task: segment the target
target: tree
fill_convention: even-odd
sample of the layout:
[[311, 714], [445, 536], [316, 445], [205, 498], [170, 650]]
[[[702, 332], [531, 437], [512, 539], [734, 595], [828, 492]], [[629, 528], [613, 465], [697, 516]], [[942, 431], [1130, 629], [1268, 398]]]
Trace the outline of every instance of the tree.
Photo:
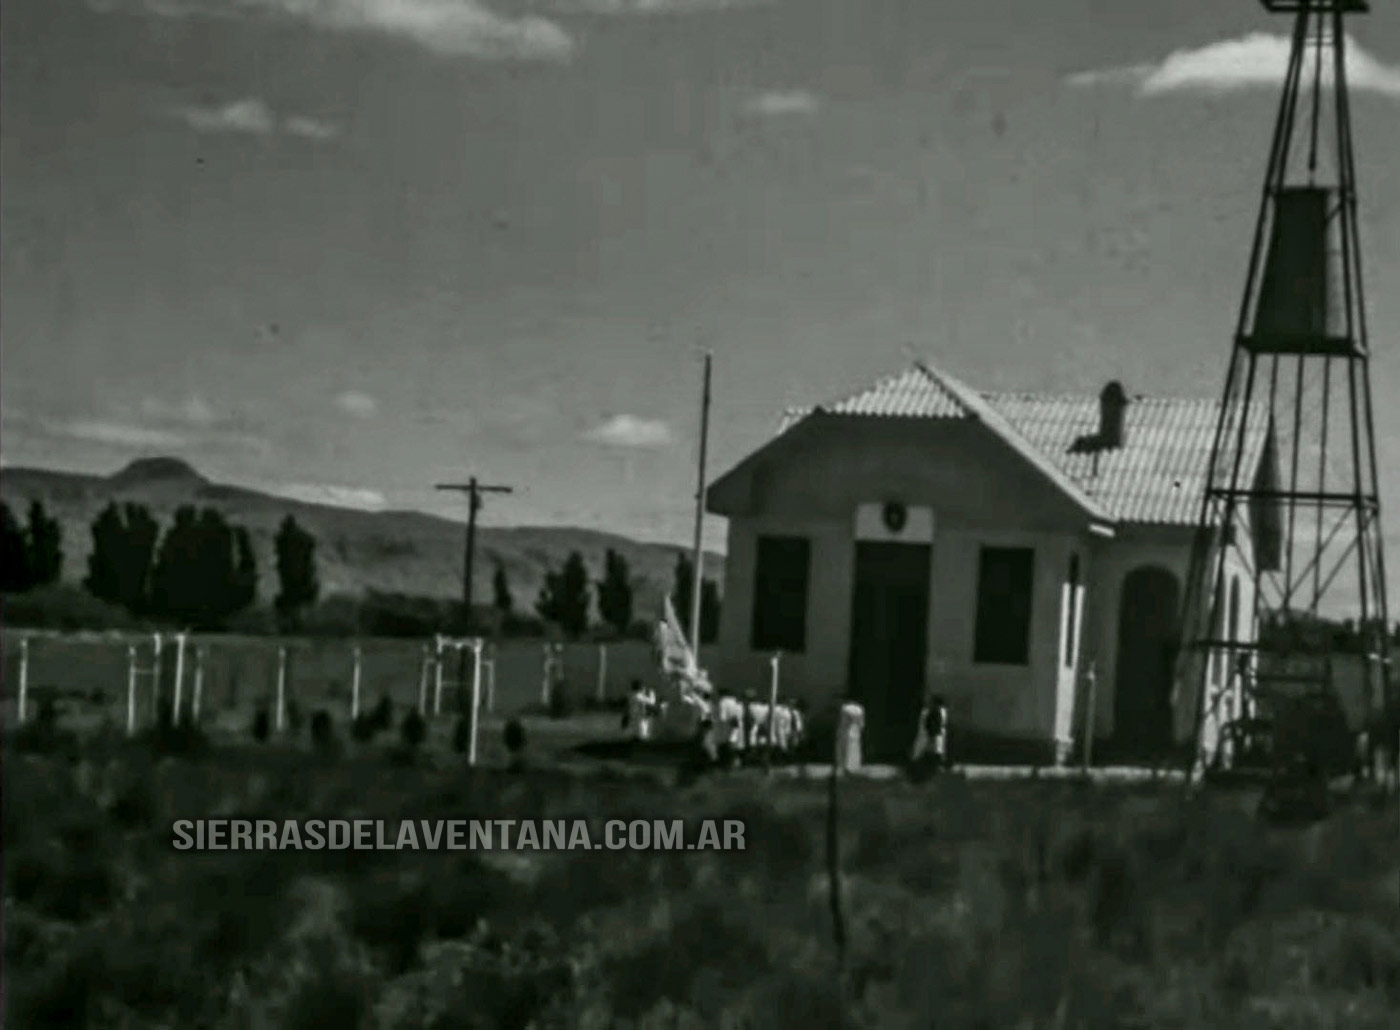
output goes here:
[[48, 585], [57, 582], [61, 575], [63, 562], [62, 531], [59, 522], [47, 514], [41, 502], [36, 500], [31, 503], [28, 514], [27, 540], [28, 550], [28, 572], [31, 585], [38, 586]]
[[287, 515], [282, 522], [275, 539], [276, 560], [279, 583], [279, 592], [275, 600], [275, 607], [280, 618], [289, 624], [295, 624], [300, 612], [318, 599], [320, 588], [316, 570], [314, 537], [300, 526], [292, 516]]
[[602, 620], [620, 633], [625, 633], [631, 624], [633, 612], [633, 592], [628, 564], [623, 556], [610, 548], [606, 551], [604, 577], [597, 585], [598, 608]]
[[503, 619], [509, 618], [513, 611], [514, 601], [510, 588], [506, 571], [503, 563], [497, 561], [492, 581], [493, 595], [493, 606]]
[[24, 530], [7, 504], [0, 502], [0, 590], [7, 592], [19, 592], [27, 589], [34, 584], [29, 566], [29, 549]]
[[190, 505], [176, 510], [174, 521], [161, 539], [151, 577], [151, 606], [154, 614], [187, 626], [203, 629], [219, 628], [228, 617], [248, 605], [256, 591], [256, 567], [250, 542], [244, 533], [240, 543], [239, 534], [216, 509], [208, 509], [198, 512]]
[[88, 571], [83, 586], [96, 597], [138, 614], [148, 610], [151, 573], [159, 534], [159, 524], [145, 507], [129, 503], [120, 507], [113, 502], [100, 512], [91, 526], [93, 547], [88, 559]]
[[576, 551], [569, 554], [561, 570], [546, 573], [545, 582], [536, 603], [536, 609], [541, 618], [556, 625], [568, 636], [577, 637], [588, 629], [590, 598], [590, 584], [586, 567], [580, 554]]

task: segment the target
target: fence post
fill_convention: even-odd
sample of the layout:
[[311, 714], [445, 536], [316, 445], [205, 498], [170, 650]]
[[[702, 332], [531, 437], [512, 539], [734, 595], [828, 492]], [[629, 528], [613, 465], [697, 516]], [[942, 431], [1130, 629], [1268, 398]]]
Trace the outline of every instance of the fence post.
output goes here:
[[1087, 699], [1083, 735], [1083, 767], [1086, 775], [1092, 764], [1092, 752], [1094, 732], [1096, 721], [1095, 715], [1096, 703], [1096, 663], [1091, 662], [1086, 672], [1087, 682]]
[[599, 653], [597, 684], [597, 701], [600, 706], [605, 702], [606, 696], [607, 666], [607, 643], [599, 643]]
[[452, 644], [439, 636], [435, 640], [435, 669], [433, 699], [433, 716], [441, 716], [442, 698], [444, 686], [444, 654]]
[[426, 716], [426, 711], [428, 683], [432, 653], [425, 644], [422, 649], [422, 659], [418, 694], [417, 707], [420, 715]]
[[779, 692], [779, 679], [781, 652], [777, 651], [770, 657], [769, 721], [766, 754], [766, 768], [771, 770], [772, 757], [776, 742], [777, 709]]
[[172, 724], [177, 724], [181, 721], [180, 716], [181, 707], [187, 632], [183, 631], [176, 635], [176, 654], [175, 675], [173, 689]]
[[480, 701], [480, 694], [482, 663], [482, 641], [476, 638], [471, 644], [473, 655], [473, 666], [469, 720], [468, 764], [472, 766], [476, 765]]
[[22, 725], [25, 721], [27, 716], [29, 649], [29, 636], [22, 636], [20, 640], [20, 646], [18, 700], [18, 723]]
[[361, 645], [357, 644], [353, 650], [352, 694], [351, 701], [351, 720], [359, 717], [361, 687], [362, 657]]
[[153, 638], [153, 661], [151, 673], [152, 677], [151, 696], [151, 712], [153, 721], [158, 710], [161, 687], [161, 670], [164, 641], [161, 633], [154, 633]]
[[493, 644], [490, 658], [483, 662], [486, 672], [487, 679], [486, 686], [486, 698], [485, 707], [488, 712], [494, 711], [494, 699], [496, 676], [497, 651]]
[[283, 732], [285, 723], [286, 671], [287, 665], [287, 647], [281, 646], [278, 652], [278, 663], [276, 687], [275, 720], [275, 728], [279, 734]]
[[544, 658], [542, 672], [541, 689], [541, 705], [547, 707], [549, 703], [553, 669], [554, 655], [553, 644], [546, 642], [543, 646]]
[[195, 668], [191, 702], [191, 722], [198, 722], [202, 701], [206, 654], [207, 648], [201, 646], [196, 648], [195, 655]]
[[128, 644], [127, 651], [128, 666], [126, 708], [126, 731], [128, 737], [134, 735], [136, 723], [137, 660], [137, 647], [133, 644]]

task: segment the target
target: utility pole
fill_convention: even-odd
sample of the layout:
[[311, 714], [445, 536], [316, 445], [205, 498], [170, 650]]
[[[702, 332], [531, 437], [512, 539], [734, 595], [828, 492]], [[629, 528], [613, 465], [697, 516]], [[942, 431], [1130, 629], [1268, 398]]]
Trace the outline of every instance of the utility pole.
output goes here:
[[514, 492], [511, 486], [481, 484], [474, 475], [464, 484], [437, 484], [436, 489], [462, 492], [469, 496], [469, 511], [466, 531], [463, 573], [463, 596], [466, 631], [470, 634], [473, 596], [473, 574], [476, 520], [482, 503], [481, 495], [485, 493], [508, 494]]
[[706, 464], [711, 383], [711, 371], [712, 355], [707, 351], [704, 356], [704, 373], [699, 446], [694, 534], [692, 593], [690, 600], [690, 641], [697, 664], [700, 656], [700, 621], [703, 578], [703, 541], [702, 537], [706, 492]]

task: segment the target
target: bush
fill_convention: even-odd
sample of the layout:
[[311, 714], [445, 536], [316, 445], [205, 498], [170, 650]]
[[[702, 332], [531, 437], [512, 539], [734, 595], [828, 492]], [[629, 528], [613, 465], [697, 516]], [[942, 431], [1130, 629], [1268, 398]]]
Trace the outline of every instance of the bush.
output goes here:
[[0, 598], [0, 620], [7, 626], [71, 631], [139, 628], [140, 622], [123, 608], [100, 600], [81, 588], [70, 584], [59, 583], [36, 588], [21, 594], [7, 594]]

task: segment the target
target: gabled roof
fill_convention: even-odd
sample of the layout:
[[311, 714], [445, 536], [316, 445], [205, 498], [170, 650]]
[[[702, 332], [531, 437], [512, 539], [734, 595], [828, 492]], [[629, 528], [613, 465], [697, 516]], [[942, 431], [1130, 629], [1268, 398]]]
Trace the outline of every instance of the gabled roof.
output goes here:
[[[872, 386], [827, 405], [786, 411], [778, 431], [780, 435], [816, 412], [885, 418], [978, 419], [1092, 514], [1112, 522], [1193, 526], [1199, 514], [1220, 403], [1206, 398], [1131, 397], [1125, 416], [1125, 438], [1122, 446], [1096, 454], [1071, 452], [1076, 439], [1097, 432], [1101, 410], [1097, 395], [977, 392], [945, 373], [919, 361], [902, 372], [882, 378]], [[1253, 469], [1261, 459], [1268, 430], [1266, 408], [1257, 402], [1252, 407], [1244, 455], [1244, 468]]]

